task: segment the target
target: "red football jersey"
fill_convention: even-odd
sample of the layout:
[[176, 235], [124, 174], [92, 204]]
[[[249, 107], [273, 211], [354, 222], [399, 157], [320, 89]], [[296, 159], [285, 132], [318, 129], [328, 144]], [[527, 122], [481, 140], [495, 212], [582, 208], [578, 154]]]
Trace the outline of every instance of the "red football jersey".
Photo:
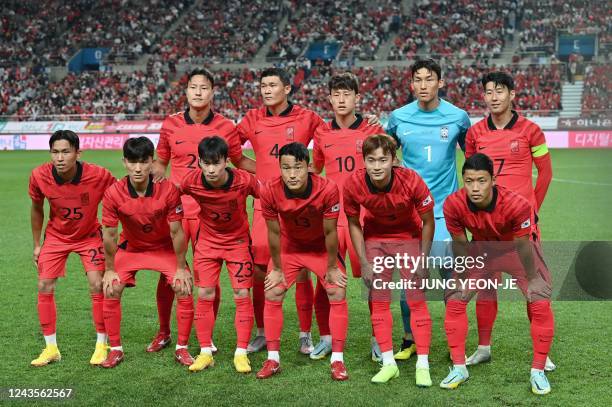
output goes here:
[[178, 188], [171, 181], [165, 180], [158, 183], [153, 183], [151, 178], [144, 197], [139, 197], [127, 176], [113, 184], [106, 192], [103, 201], [103, 215], [102, 222], [105, 227], [117, 227], [119, 222], [123, 225], [120, 240], [120, 246], [128, 251], [174, 250], [170, 234], [169, 222], [179, 221], [184, 217]]
[[[185, 111], [173, 114], [167, 117], [163, 122], [157, 147], [157, 157], [171, 164], [171, 172], [170, 179], [175, 185], [179, 185], [184, 177], [191, 172], [199, 172], [198, 161], [198, 145], [204, 137], [217, 135], [225, 139], [229, 147], [228, 155], [232, 163], [236, 164], [240, 161], [242, 154], [240, 139], [233, 122], [219, 114], [211, 112], [205, 120], [200, 124], [193, 122], [189, 115], [189, 108]], [[197, 218], [199, 207], [189, 196], [183, 196], [183, 204], [186, 218]]]
[[434, 204], [433, 198], [425, 182], [415, 171], [407, 168], [393, 167], [390, 184], [383, 190], [378, 190], [372, 183], [365, 169], [357, 170], [346, 182], [344, 188], [344, 209], [347, 216], [360, 217], [360, 207], [365, 208], [365, 216], [363, 217], [364, 239], [387, 240], [421, 240], [422, 221], [419, 215], [433, 210]]
[[504, 129], [497, 130], [490, 116], [480, 121], [469, 129], [466, 138], [466, 147], [465, 156], [469, 157], [476, 153], [484, 153], [494, 161], [496, 180], [497, 184], [505, 187], [524, 196], [536, 209], [537, 207], [533, 184], [532, 172], [533, 164], [532, 148], [546, 144], [545, 136], [538, 125], [515, 112], [513, 117]]
[[474, 205], [469, 199], [466, 192], [463, 188], [449, 196], [446, 200], [443, 209], [447, 228], [451, 235], [462, 235], [466, 229], [471, 232], [474, 241], [510, 241], [517, 237], [529, 234], [532, 229], [532, 213], [530, 204], [524, 197], [501, 186], [495, 186], [493, 193], [493, 200], [489, 206], [481, 210]]
[[49, 220], [45, 232], [45, 238], [51, 237], [66, 242], [75, 242], [99, 231], [100, 227], [97, 216], [99, 204], [107, 188], [113, 184], [116, 180], [108, 170], [99, 166], [83, 162], [77, 162], [77, 172], [72, 182], [64, 182], [51, 163], [43, 164], [32, 171], [29, 182], [29, 195], [33, 201], [42, 202], [46, 197], [50, 206]]
[[[288, 108], [276, 116], [272, 115], [268, 108], [264, 106], [258, 109], [249, 110], [237, 127], [241, 143], [244, 144], [247, 140], [251, 142], [256, 157], [256, 179], [263, 183], [280, 175], [280, 171], [278, 159], [278, 153], [281, 147], [292, 142], [299, 142], [307, 146], [312, 139], [316, 128], [325, 122], [315, 112], [297, 105], [289, 104]], [[256, 200], [256, 208], [260, 209], [259, 204]]]
[[280, 176], [270, 181], [261, 187], [260, 194], [263, 216], [267, 220], [280, 219], [281, 237], [283, 252], [311, 252], [320, 253], [326, 251], [323, 223], [324, 217], [329, 219], [338, 218], [340, 208], [338, 187], [331, 181], [314, 174], [309, 174], [307, 189], [302, 195], [295, 195], [287, 188]]
[[342, 212], [343, 190], [346, 180], [356, 171], [364, 168], [362, 149], [363, 142], [368, 136], [376, 134], [385, 134], [384, 129], [377, 125], [370, 125], [358, 114], [356, 121], [347, 128], [340, 128], [335, 119], [318, 127], [314, 136], [313, 158], [315, 166], [319, 168], [325, 167], [325, 176], [337, 183], [340, 192], [341, 211], [337, 225], [343, 226], [347, 225], [346, 215]]
[[183, 179], [181, 183], [181, 192], [190, 196], [197, 202], [200, 208], [199, 216], [201, 226], [198, 241], [209, 247], [222, 249], [240, 247], [247, 247], [250, 243], [248, 218], [246, 210], [246, 200], [248, 195], [258, 197], [258, 188], [256, 179], [253, 175], [243, 170], [227, 168], [229, 177], [227, 183], [219, 188], [215, 188], [208, 183], [201, 172], [193, 172]]

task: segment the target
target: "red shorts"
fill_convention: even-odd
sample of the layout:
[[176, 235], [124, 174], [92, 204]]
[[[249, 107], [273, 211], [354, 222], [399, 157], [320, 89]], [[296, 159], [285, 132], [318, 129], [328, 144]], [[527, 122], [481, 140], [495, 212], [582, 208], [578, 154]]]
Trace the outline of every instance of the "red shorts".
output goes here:
[[182, 226], [184, 233], [185, 237], [185, 241], [187, 242], [191, 241], [192, 249], [195, 248], [196, 241], [197, 241], [200, 224], [199, 218], [182, 218]]
[[[369, 289], [369, 299], [377, 301], [390, 301], [394, 298], [393, 294], [401, 291], [405, 291], [407, 300], [419, 301], [426, 300], [425, 292], [421, 287], [423, 279], [416, 274], [412, 272], [412, 263], [406, 265], [402, 262], [399, 267], [394, 263], [392, 267], [386, 267], [383, 259], [388, 257], [395, 258], [398, 254], [402, 257], [405, 255], [415, 258], [420, 256], [420, 241], [416, 240], [398, 241], [389, 241], [369, 240], [365, 242], [366, 256], [373, 269], [372, 280], [372, 285]], [[397, 283], [403, 284], [398, 288]], [[392, 288], [390, 284], [395, 284]]]
[[253, 283], [253, 262], [251, 253], [249, 247], [242, 247], [223, 249], [210, 248], [200, 244], [195, 246], [194, 259], [194, 284], [199, 287], [214, 287], [218, 285], [223, 262], [225, 261], [233, 289], [247, 289], [252, 287]]
[[253, 259], [254, 264], [267, 266], [270, 260], [270, 255], [268, 241], [268, 237], [267, 224], [261, 210], [254, 209], [253, 214], [253, 218], [251, 232], [252, 243]]
[[339, 260], [346, 273], [346, 254], [348, 250], [348, 256], [350, 260], [351, 268], [353, 277], [360, 278], [361, 276], [360, 262], [351, 240], [348, 225], [346, 226], [337, 226], [338, 244], [338, 248]]
[[52, 279], [65, 276], [65, 267], [68, 256], [72, 252], [77, 253], [80, 257], [83, 267], [86, 272], [99, 271], [105, 271], [105, 266], [104, 251], [102, 238], [100, 232], [96, 231], [95, 233], [77, 242], [71, 243], [62, 242], [51, 237], [45, 239], [42, 246], [38, 261], [38, 273], [39, 279]]
[[175, 253], [171, 250], [156, 250], [137, 252], [132, 252], [121, 249], [116, 252], [114, 264], [116, 273], [119, 275], [121, 282], [127, 286], [132, 287], [136, 285], [135, 276], [138, 271], [144, 269], [158, 271], [165, 277], [167, 282], [171, 285], [177, 269], [177, 262]]
[[[281, 265], [285, 280], [285, 288], [290, 288], [295, 282], [299, 273], [303, 269], [307, 269], [315, 273], [324, 288], [335, 287], [335, 285], [328, 283], [325, 278], [327, 271], [327, 265], [328, 261], [326, 252], [318, 253], [298, 253], [293, 252], [289, 253], [281, 253]], [[272, 261], [270, 263], [268, 271], [270, 271], [272, 266]], [[339, 269], [345, 274], [347, 274], [345, 270]]]

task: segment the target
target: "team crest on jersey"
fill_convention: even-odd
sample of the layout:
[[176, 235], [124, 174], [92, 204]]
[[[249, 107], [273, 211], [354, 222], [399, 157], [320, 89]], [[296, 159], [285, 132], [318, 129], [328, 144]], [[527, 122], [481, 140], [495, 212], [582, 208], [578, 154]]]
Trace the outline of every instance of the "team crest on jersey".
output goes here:
[[432, 202], [432, 198], [431, 195], [428, 195], [426, 199], [422, 202], [422, 206], [424, 207], [428, 205]]
[[237, 199], [233, 199], [229, 201], [229, 206], [230, 210], [235, 211], [238, 209], [238, 203]]
[[512, 140], [510, 144], [510, 148], [512, 153], [518, 153], [519, 151], [519, 141], [517, 140]]
[[89, 193], [87, 192], [80, 194], [81, 205], [84, 206], [89, 205]]
[[286, 130], [286, 140], [291, 141], [295, 140], [294, 139], [294, 127], [287, 127]]
[[356, 153], [358, 154], [362, 154], [362, 152], [363, 140], [359, 140], [361, 139], [357, 140], [356, 141]]
[[446, 126], [442, 126], [440, 129], [440, 141], [446, 142], [448, 141], [449, 133], [449, 128]]

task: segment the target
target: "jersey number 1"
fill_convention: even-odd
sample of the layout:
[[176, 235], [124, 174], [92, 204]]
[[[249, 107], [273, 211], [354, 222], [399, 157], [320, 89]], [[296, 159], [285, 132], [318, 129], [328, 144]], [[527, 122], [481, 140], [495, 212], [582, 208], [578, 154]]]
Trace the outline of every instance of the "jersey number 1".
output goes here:
[[427, 151], [427, 162], [431, 162], [432, 160], [432, 149], [431, 145], [427, 146], [423, 148]]

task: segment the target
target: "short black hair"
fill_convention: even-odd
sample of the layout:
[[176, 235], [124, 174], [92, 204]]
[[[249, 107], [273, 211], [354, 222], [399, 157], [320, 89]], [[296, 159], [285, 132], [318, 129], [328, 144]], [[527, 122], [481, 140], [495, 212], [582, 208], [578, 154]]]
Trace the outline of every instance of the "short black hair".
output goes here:
[[499, 85], [506, 87], [509, 91], [514, 90], [515, 85], [512, 76], [505, 72], [497, 71], [493, 71], [495, 72], [490, 72], [484, 75], [481, 81], [484, 90], [489, 82], [493, 82], [496, 88]]
[[227, 142], [221, 137], [216, 135], [203, 138], [200, 142], [198, 146], [198, 154], [201, 161], [208, 162], [218, 162], [222, 158], [227, 160], [229, 148]]
[[293, 156], [297, 161], [304, 161], [308, 164], [310, 161], [310, 157], [309, 152], [307, 148], [304, 144], [297, 142], [293, 142], [283, 146], [279, 151], [278, 155], [279, 159], [279, 163], [282, 156], [285, 155]]
[[462, 176], [467, 170], [482, 171], [487, 171], [493, 178], [494, 172], [494, 168], [493, 161], [487, 155], [480, 153], [476, 153], [470, 157], [466, 159], [466, 160], [462, 168]]
[[410, 68], [411, 73], [411, 77], [415, 77], [414, 76], [418, 70], [425, 68], [427, 71], [436, 73], [438, 80], [442, 79], [442, 73], [440, 65], [432, 59], [425, 59], [421, 60], [417, 60]]
[[281, 68], [275, 67], [271, 67], [263, 70], [260, 75], [260, 82], [265, 77], [275, 76], [279, 77], [281, 81], [284, 86], [291, 86], [291, 78], [287, 71]]
[[359, 92], [359, 85], [358, 78], [353, 73], [349, 72], [345, 72], [334, 75], [329, 81], [328, 86], [330, 94], [335, 90], [351, 90], [358, 94]]
[[154, 146], [152, 141], [144, 136], [127, 139], [123, 146], [123, 155], [125, 159], [131, 162], [146, 161], [149, 157], [154, 159]]
[[195, 76], [201, 75], [208, 79], [211, 85], [211, 87], [215, 87], [214, 77], [213, 73], [209, 70], [205, 68], [194, 68], [188, 75], [188, 84], [191, 80]]
[[78, 135], [74, 132], [70, 130], [56, 130], [52, 135], [49, 140], [49, 145], [50, 151], [53, 147], [54, 142], [61, 140], [65, 140], [68, 141], [69, 145], [77, 151], [79, 150], [79, 139]]

